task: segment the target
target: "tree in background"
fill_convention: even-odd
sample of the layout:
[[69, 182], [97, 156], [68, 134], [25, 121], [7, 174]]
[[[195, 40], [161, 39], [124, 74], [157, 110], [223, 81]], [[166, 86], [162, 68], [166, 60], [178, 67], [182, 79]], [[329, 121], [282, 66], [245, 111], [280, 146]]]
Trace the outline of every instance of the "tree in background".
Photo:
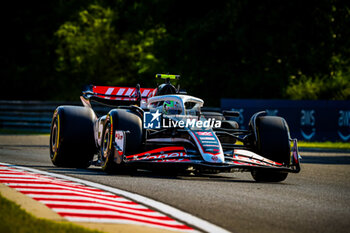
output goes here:
[[[76, 20], [67, 22], [60, 26], [56, 34], [58, 41], [58, 47], [56, 51], [58, 57], [57, 72], [63, 72], [68, 79], [73, 79], [75, 84], [90, 83], [105, 85], [134, 84], [139, 81], [138, 76], [144, 73], [153, 72], [157, 63], [152, 51], [155, 38], [160, 40], [165, 33], [165, 28], [155, 28], [147, 30], [139, 29], [136, 33], [126, 32], [121, 32], [117, 33], [117, 28], [113, 27], [113, 22], [118, 20], [119, 12], [108, 7], [106, 8], [95, 4], [90, 6], [85, 10], [80, 11]], [[81, 85], [76, 87], [80, 89]]]
[[5, 13], [2, 16], [2, 43], [0, 43], [0, 84], [2, 88], [0, 95], [0, 99], [22, 99], [26, 100], [45, 99], [45, 100], [54, 98], [63, 99], [67, 99], [69, 93], [66, 92], [69, 88], [62, 89], [61, 81], [55, 69], [57, 58], [55, 52], [56, 46], [56, 41], [54, 34], [62, 23], [70, 19], [81, 8], [85, 8], [89, 4], [90, 0], [77, 0], [73, 1], [7, 1], [2, 3], [2, 9]]
[[[347, 75], [350, 64], [349, 56], [350, 40], [349, 30], [346, 29], [350, 22], [349, 4], [344, 1], [263, 1], [259, 2], [246, 0], [248, 1], [232, 1], [216, 2], [214, 8], [211, 2], [191, 6], [185, 1], [168, 1], [171, 11], [166, 7], [161, 7], [164, 11], [158, 10], [152, 14], [158, 16], [158, 20], [163, 22], [168, 33], [168, 41], [159, 41], [156, 55], [163, 58], [165, 65], [174, 64], [175, 70], [179, 70], [189, 78], [183, 82], [192, 87], [192, 92], [209, 100], [214, 97], [249, 98], [338, 99], [350, 99], [348, 94], [349, 80]], [[306, 88], [298, 89], [307, 83], [311, 83], [324, 91], [314, 97], [308, 95], [314, 88], [305, 92]], [[169, 50], [174, 56], [169, 57], [165, 55]], [[324, 81], [318, 83], [317, 77]]]
[[[286, 95], [291, 99], [298, 100], [316, 100], [320, 99], [333, 100], [350, 100], [350, 73], [349, 64], [341, 64], [344, 63], [348, 63], [348, 58], [340, 59], [337, 57], [333, 57], [330, 64], [332, 69], [329, 74], [322, 74], [314, 76], [309, 76], [301, 75], [297, 80], [295, 76], [291, 76], [291, 82], [286, 91]], [[336, 68], [332, 67], [334, 66], [339, 66]]]
[[[322, 34], [322, 38], [318, 49], [322, 52], [317, 52], [322, 60], [326, 60], [323, 68], [304, 74], [299, 70], [297, 75], [291, 75], [289, 84], [286, 90], [286, 97], [293, 99], [306, 99], [315, 100], [319, 99], [340, 100], [350, 100], [350, 42], [349, 44], [350, 32], [346, 29], [346, 25], [350, 27], [350, 9], [348, 5], [341, 1], [331, 1], [323, 11], [318, 11], [316, 12], [319, 25], [325, 29]], [[314, 61], [310, 61], [310, 66], [313, 66]], [[313, 59], [317, 60], [317, 56]]]
[[137, 82], [144, 86], [154, 86], [154, 74], [162, 72], [181, 74], [183, 78], [180, 83], [190, 94], [200, 96], [213, 105], [218, 105], [220, 98], [280, 98], [303, 99], [349, 99], [350, 36], [348, 30], [350, 15], [349, 5], [346, 1], [330, 0], [291, 1], [287, 2], [273, 0], [258, 2], [250, 0], [236, 0], [209, 2], [174, 0], [162, 1], [158, 0], [142, 1], [89, 0], [85, 1], [56, 1], [44, 4], [40, 7], [28, 3], [25, 7], [14, 7], [14, 15], [8, 26], [16, 29], [15, 40], [9, 39], [1, 56], [1, 85], [17, 89], [20, 95], [9, 92], [1, 93], [0, 97], [10, 99], [76, 99], [83, 85], [92, 83], [102, 85], [123, 85], [134, 86]]

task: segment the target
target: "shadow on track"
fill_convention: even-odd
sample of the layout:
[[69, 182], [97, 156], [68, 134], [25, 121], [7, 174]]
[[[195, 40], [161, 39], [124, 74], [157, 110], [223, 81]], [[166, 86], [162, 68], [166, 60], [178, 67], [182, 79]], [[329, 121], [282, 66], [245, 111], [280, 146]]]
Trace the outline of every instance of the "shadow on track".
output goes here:
[[[113, 174], [108, 174], [104, 172], [98, 167], [91, 167], [86, 169], [76, 168], [66, 168], [50, 166], [36, 165], [20, 164], [16, 165], [21, 166], [29, 167], [49, 172], [71, 176], [78, 175], [93, 175], [101, 177], [116, 177], [116, 179], [119, 177], [123, 177], [151, 179], [174, 180], [191, 181], [214, 182], [244, 183], [257, 183], [256, 181], [250, 180], [229, 176], [223, 175], [229, 173], [213, 174], [201, 174], [177, 173], [162, 172], [158, 171], [140, 170], [134, 170], [127, 173]], [[278, 183], [271, 182], [273, 183], [266, 182], [266, 184], [271, 184], [288, 185], [288, 183]]]

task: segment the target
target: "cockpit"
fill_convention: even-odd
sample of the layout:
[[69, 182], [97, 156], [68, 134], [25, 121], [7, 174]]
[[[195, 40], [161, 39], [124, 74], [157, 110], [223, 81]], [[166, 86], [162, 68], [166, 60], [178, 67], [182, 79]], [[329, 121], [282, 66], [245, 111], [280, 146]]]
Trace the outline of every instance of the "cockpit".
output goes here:
[[203, 105], [204, 101], [198, 98], [186, 95], [165, 95], [153, 97], [148, 100], [148, 109], [152, 112], [157, 111], [166, 115], [177, 115], [200, 116], [200, 110]]

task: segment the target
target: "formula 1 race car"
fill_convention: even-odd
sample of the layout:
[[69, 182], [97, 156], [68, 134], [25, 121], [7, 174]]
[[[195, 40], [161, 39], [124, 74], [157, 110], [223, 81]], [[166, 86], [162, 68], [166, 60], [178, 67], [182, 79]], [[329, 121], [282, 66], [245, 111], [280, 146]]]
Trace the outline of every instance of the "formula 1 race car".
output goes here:
[[[283, 118], [275, 116], [266, 116], [265, 112], [258, 112], [251, 117], [248, 130], [239, 129], [237, 122], [232, 119], [240, 114], [232, 111], [214, 112], [203, 112], [201, 109], [204, 103], [201, 99], [188, 95], [171, 84], [170, 80], [179, 78], [179, 75], [171, 75], [157, 74], [156, 77], [166, 79], [164, 83], [155, 88], [142, 88], [138, 85], [134, 88], [128, 87], [88, 86], [83, 92], [81, 99], [84, 106], [60, 106], [55, 110], [51, 124], [50, 145], [50, 157], [53, 164], [61, 167], [77, 167], [84, 168], [93, 164], [99, 166], [108, 173], [140, 169], [161, 169], [195, 173], [212, 173], [242, 171], [250, 171], [255, 181], [270, 182], [277, 182], [285, 180], [289, 172], [297, 174], [300, 170], [300, 159], [296, 139], [291, 139], [287, 123]], [[92, 108], [92, 101], [113, 107], [107, 114], [98, 117]]]

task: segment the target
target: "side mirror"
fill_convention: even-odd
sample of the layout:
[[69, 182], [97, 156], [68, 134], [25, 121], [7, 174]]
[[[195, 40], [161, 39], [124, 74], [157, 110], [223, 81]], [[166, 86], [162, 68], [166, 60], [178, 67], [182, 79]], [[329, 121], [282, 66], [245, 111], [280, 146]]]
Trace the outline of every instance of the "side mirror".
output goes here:
[[225, 117], [238, 117], [240, 116], [240, 112], [235, 111], [223, 110], [222, 113]]

